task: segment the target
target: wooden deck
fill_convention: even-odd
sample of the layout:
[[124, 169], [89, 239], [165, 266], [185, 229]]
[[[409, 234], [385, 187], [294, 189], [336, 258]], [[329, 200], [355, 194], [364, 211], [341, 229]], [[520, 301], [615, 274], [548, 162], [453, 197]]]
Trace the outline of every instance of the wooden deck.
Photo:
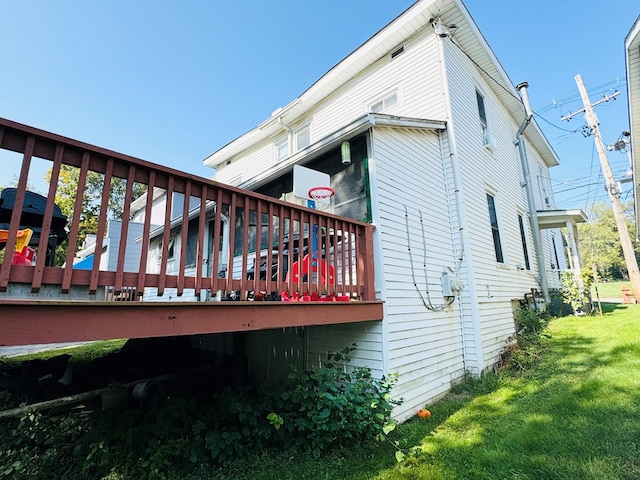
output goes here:
[[[19, 154], [23, 165], [9, 206], [0, 204], [0, 230], [4, 230], [3, 259], [0, 265], [0, 344], [5, 345], [242, 331], [284, 327], [382, 320], [382, 304], [374, 299], [373, 226], [246, 191], [0, 118], [0, 149]], [[77, 192], [86, 192], [90, 182], [100, 182], [102, 191], [94, 206], [98, 213], [92, 264], [86, 271], [74, 267], [76, 253], [83, 247], [82, 210], [88, 194], [77, 195], [73, 210], [59, 214], [56, 198], [61, 171], [77, 175]], [[30, 166], [34, 160], [49, 162], [51, 180], [38, 218], [25, 213], [34, 196], [28, 190]], [[135, 193], [141, 188], [148, 193], [137, 200], [142, 204], [142, 234], [132, 240], [141, 248], [135, 271], [126, 268], [127, 251], [133, 242], [128, 233], [133, 224]], [[295, 271], [312, 244], [317, 246], [319, 257], [336, 273], [294, 277], [287, 272]], [[311, 302], [247, 301], [261, 291], [273, 298], [280, 296], [308, 295], [349, 300], [340, 302]], [[105, 243], [115, 187], [123, 193], [119, 204], [120, 239]], [[35, 255], [34, 261], [16, 262], [16, 242], [26, 227], [36, 232], [28, 246]], [[101, 258], [109, 248], [117, 257], [116, 267], [101, 266]], [[111, 292], [111, 298], [118, 299], [122, 292], [128, 292], [130, 302], [104, 302], [99, 292]], [[177, 300], [187, 297], [204, 301], [164, 301], [167, 291]], [[164, 199], [160, 222], [154, 201]], [[240, 301], [209, 301], [231, 295]], [[63, 216], [66, 222], [65, 231], [55, 228]]]

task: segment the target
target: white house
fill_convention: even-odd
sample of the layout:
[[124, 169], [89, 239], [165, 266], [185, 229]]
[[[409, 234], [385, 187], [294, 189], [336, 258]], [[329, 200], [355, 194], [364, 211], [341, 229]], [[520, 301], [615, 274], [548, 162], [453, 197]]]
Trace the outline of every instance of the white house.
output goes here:
[[[354, 363], [370, 365], [376, 372], [399, 372], [399, 382], [394, 393], [405, 401], [394, 413], [399, 420], [409, 417], [417, 408], [444, 393], [467, 372], [477, 374], [493, 366], [514, 331], [514, 309], [529, 293], [559, 286], [558, 271], [567, 268], [563, 237], [558, 226], [571, 226], [585, 216], [555, 210], [549, 171], [559, 160], [535, 122], [527, 116], [522, 92], [514, 86], [460, 0], [419, 0], [333, 68], [289, 104], [275, 111], [270, 118], [209, 156], [204, 164], [216, 169], [214, 180], [293, 201], [294, 165], [302, 165], [329, 175], [334, 194], [331, 207], [336, 214], [369, 221], [375, 225], [376, 292], [385, 305], [384, 320], [376, 324], [312, 327], [283, 339], [276, 332], [255, 334], [247, 339], [249, 363], [259, 364], [271, 344], [293, 342], [302, 362], [312, 365], [321, 361], [325, 353], [357, 342]], [[574, 228], [568, 230], [570, 245], [575, 245]], [[343, 158], [342, 149], [348, 148], [351, 158]], [[548, 210], [540, 222], [537, 211]]]
[[635, 207], [636, 216], [635, 220], [637, 229], [640, 224], [640, 205], [639, 201], [640, 195], [640, 183], [638, 175], [640, 168], [640, 54], [640, 15], [632, 26], [625, 39], [625, 50], [627, 81], [628, 101], [630, 124], [629, 140], [631, 145], [631, 150], [633, 162], [633, 175]]
[[[122, 220], [111, 219], [108, 223], [105, 237], [102, 242], [102, 248], [99, 267], [100, 271], [116, 271], [120, 247], [119, 242], [122, 230]], [[140, 257], [142, 249], [140, 241], [135, 240], [142, 235], [144, 225], [137, 222], [129, 222], [127, 228], [127, 234], [124, 257], [124, 272], [138, 272]], [[80, 250], [75, 254], [74, 269], [83, 269], [90, 270], [93, 266], [96, 243], [96, 235], [90, 234], [86, 238]], [[102, 300], [137, 300], [137, 294], [134, 290], [128, 289], [114, 297], [113, 289], [109, 288], [104, 291], [100, 290], [96, 295]]]

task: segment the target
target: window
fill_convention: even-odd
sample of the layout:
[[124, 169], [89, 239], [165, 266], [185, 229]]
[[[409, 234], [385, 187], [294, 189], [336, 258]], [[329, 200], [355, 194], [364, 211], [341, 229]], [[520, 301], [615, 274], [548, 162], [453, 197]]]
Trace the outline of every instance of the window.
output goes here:
[[555, 235], [554, 234], [551, 238], [552, 242], [553, 252], [555, 260], [555, 266], [554, 266], [552, 261], [551, 265], [551, 269], [560, 269], [560, 264], [557, 247], [555, 239]]
[[295, 131], [296, 151], [301, 150], [309, 146], [311, 142], [310, 128], [309, 124]]
[[289, 145], [288, 138], [284, 137], [276, 142], [274, 145], [275, 147], [275, 154], [276, 162], [279, 162], [285, 159], [289, 156]]
[[486, 143], [487, 136], [488, 132], [488, 128], [486, 112], [485, 105], [484, 97], [477, 89], [476, 91], [477, 103], [478, 107], [479, 117], [482, 129], [483, 138], [483, 142]]
[[[167, 253], [167, 260], [169, 261], [174, 259], [175, 255], [175, 243], [176, 241], [175, 232], [172, 232], [168, 242]], [[157, 261], [159, 265], [162, 260], [163, 243], [161, 238], [157, 245]]]
[[500, 263], [504, 263], [503, 253], [502, 250], [498, 223], [496, 207], [495, 202], [495, 198], [491, 194], [487, 193], [487, 199], [489, 214], [494, 246], [496, 261]]
[[198, 238], [198, 234], [199, 218], [190, 220], [188, 224], [187, 239], [186, 257], [185, 266], [195, 266], [197, 262], [198, 244], [197, 246]]
[[387, 96], [380, 100], [370, 105], [370, 111], [373, 113], [380, 113], [390, 108], [398, 103], [398, 95], [397, 91]]
[[524, 225], [524, 220], [522, 215], [518, 215], [519, 227], [520, 231], [524, 257], [525, 265], [526, 270], [531, 270], [530, 265], [529, 254], [527, 240], [526, 233]]

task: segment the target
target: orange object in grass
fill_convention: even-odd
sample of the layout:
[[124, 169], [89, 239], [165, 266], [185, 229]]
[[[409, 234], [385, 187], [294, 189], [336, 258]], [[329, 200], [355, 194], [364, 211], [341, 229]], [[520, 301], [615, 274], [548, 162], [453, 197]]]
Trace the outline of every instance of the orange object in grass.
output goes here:
[[427, 409], [420, 409], [417, 413], [418, 417], [423, 419], [426, 418], [430, 418], [431, 416], [431, 412]]

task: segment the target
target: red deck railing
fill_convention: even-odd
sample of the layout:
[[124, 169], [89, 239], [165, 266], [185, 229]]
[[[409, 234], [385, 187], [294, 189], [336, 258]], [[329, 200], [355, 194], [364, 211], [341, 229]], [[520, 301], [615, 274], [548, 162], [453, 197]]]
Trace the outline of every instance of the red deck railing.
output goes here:
[[[89, 300], [98, 292], [105, 291], [115, 300], [138, 298], [150, 300], [171, 296], [205, 299], [233, 297], [242, 300], [265, 296], [273, 300], [286, 291], [285, 297], [308, 295], [308, 299], [342, 297], [346, 299], [374, 300], [373, 275], [373, 226], [368, 224], [287, 203], [270, 197], [222, 184], [0, 118], [0, 149], [22, 154], [22, 163], [5, 238], [4, 256], [0, 269], [0, 295], [7, 299], [13, 285], [22, 285], [32, 299], [45, 286], [59, 290], [59, 299]], [[84, 195], [91, 172], [97, 173], [102, 184], [102, 194], [96, 207], [98, 211], [93, 262], [88, 270], [74, 269], [75, 255], [82, 245], [80, 238]], [[24, 211], [30, 167], [35, 160], [50, 162], [50, 180], [41, 222], [35, 225], [25, 225]], [[55, 201], [62, 166], [72, 167], [77, 175], [77, 194], [73, 211], [67, 218], [65, 241], [58, 245], [52, 239], [56, 208]], [[120, 207], [120, 237], [106, 245], [110, 192], [116, 182], [125, 190]], [[14, 261], [16, 241], [23, 227], [34, 227], [37, 231], [31, 247], [35, 252], [35, 259], [25, 265]], [[131, 243], [132, 218], [140, 219], [142, 233], [134, 237], [140, 249], [137, 269], [125, 268]], [[100, 269], [104, 249], [117, 249], [116, 267]], [[135, 203], [143, 205], [140, 213], [133, 212], [134, 194], [142, 185], [148, 193]], [[157, 222], [157, 199], [164, 200], [162, 220]], [[60, 267], [52, 260], [56, 253], [59, 260]], [[173, 206], [180, 203], [177, 216]], [[294, 279], [296, 268], [300, 274]]]

